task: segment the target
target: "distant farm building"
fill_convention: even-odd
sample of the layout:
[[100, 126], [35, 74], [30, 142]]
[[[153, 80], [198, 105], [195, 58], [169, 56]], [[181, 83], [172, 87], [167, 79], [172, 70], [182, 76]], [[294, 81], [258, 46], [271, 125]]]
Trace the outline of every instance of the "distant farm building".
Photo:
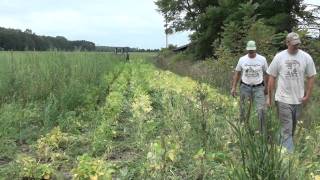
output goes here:
[[173, 52], [182, 52], [186, 50], [187, 50], [190, 45], [191, 44], [185, 44], [187, 45], [180, 46], [174, 49], [173, 48]]

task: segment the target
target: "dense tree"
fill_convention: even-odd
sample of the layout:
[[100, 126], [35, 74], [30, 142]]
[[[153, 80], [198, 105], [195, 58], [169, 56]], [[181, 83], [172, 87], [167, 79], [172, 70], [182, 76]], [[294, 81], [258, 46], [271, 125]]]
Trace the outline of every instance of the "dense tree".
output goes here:
[[76, 41], [70, 41], [62, 36], [53, 37], [47, 36], [39, 36], [35, 34], [30, 29], [26, 29], [23, 33], [21, 30], [14, 29], [0, 28], [0, 50], [15, 50], [19, 51], [28, 50], [34, 50], [41, 51], [52, 50], [71, 51], [75, 50], [84, 51], [91, 51], [95, 50], [95, 44], [92, 42], [82, 40]]
[[81, 40], [70, 41], [66, 38], [62, 36], [50, 37], [52, 36], [39, 36], [33, 33], [29, 28], [24, 31], [14, 29], [0, 28], [0, 50], [12, 50], [25, 51], [23, 50], [40, 51], [54, 50], [63, 51], [97, 51], [110, 52], [114, 52], [116, 48], [121, 49], [125, 48], [130, 52], [156, 52], [160, 49], [144, 49], [125, 47], [98, 46], [95, 46], [95, 43], [89, 41]]
[[95, 49], [95, 44], [91, 42], [82, 40], [78, 41], [71, 41], [71, 45], [74, 49], [75, 47], [75, 50], [79, 50], [80, 51], [84, 49], [90, 51], [96, 50]]
[[[213, 47], [214, 42], [220, 39], [225, 28], [223, 27], [232, 25], [241, 29], [243, 27], [247, 28], [248, 22], [254, 22], [257, 20], [261, 20], [266, 25], [274, 27], [276, 32], [291, 31], [298, 23], [298, 19], [306, 19], [311, 17], [309, 12], [305, 11], [306, 6], [303, 4], [303, 0], [239, 0], [157, 0], [156, 3], [158, 10], [164, 17], [168, 28], [173, 32], [183, 31], [187, 30], [193, 32], [191, 38], [194, 52], [198, 57], [203, 58], [210, 56], [214, 53], [213, 49], [217, 47]], [[237, 33], [237, 28], [235, 28], [235, 33]]]

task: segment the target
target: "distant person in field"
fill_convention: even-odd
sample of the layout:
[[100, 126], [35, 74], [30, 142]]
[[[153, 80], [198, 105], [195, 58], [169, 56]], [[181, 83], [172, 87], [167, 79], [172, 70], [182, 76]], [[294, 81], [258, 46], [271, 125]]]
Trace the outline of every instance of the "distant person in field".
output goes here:
[[[281, 124], [281, 132], [282, 144], [289, 152], [293, 152], [294, 148], [293, 141], [293, 137], [296, 125], [302, 110], [302, 104], [306, 104], [310, 97], [316, 73], [316, 69], [312, 57], [307, 53], [300, 49], [299, 46], [301, 43], [299, 35], [296, 33], [292, 32], [287, 35], [286, 40], [287, 49], [280, 52], [275, 56], [267, 71], [269, 75], [267, 106], [271, 106], [272, 102], [272, 94], [275, 86], [275, 82], [277, 78], [277, 87], [275, 95], [275, 100], [277, 103], [279, 117]], [[307, 80], [307, 86], [305, 92], [304, 84], [305, 76]]]
[[129, 61], [130, 57], [129, 56], [128, 50], [126, 53], [126, 61]]
[[239, 59], [237, 66], [236, 66], [232, 85], [231, 94], [234, 98], [236, 95], [236, 87], [240, 79], [240, 121], [247, 123], [246, 121], [249, 115], [248, 110], [252, 107], [248, 107], [248, 101], [252, 102], [254, 100], [259, 121], [259, 129], [262, 133], [266, 131], [265, 113], [266, 109], [265, 101], [265, 95], [267, 91], [266, 85], [267, 77], [266, 71], [268, 67], [267, 63], [266, 58], [260, 55], [256, 51], [256, 45], [255, 41], [248, 41], [246, 46], [247, 54]]

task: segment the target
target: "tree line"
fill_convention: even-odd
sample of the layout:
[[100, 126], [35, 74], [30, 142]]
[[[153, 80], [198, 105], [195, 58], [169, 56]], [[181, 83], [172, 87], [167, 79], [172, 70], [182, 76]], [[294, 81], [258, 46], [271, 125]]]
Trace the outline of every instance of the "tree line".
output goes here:
[[76, 50], [83, 51], [91, 51], [95, 50], [95, 45], [93, 42], [82, 40], [71, 41], [62, 36], [50, 37], [52, 36], [39, 36], [34, 33], [29, 29], [22, 31], [18, 29], [13, 29], [0, 27], [0, 50], [8, 50], [23, 51], [27, 50], [44, 51], [51, 50], [72, 51]]
[[125, 49], [126, 52], [156, 52], [160, 49], [146, 49], [126, 47], [104, 46], [96, 46], [93, 42], [82, 40], [71, 41], [62, 36], [50, 37], [52, 36], [39, 36], [34, 33], [29, 29], [22, 31], [18, 29], [13, 29], [0, 27], [0, 50], [4, 50], [9, 51], [7, 50], [22, 51], [47, 51], [51, 50], [64, 51], [90, 51], [111, 52], [115, 52], [116, 49], [120, 50]]

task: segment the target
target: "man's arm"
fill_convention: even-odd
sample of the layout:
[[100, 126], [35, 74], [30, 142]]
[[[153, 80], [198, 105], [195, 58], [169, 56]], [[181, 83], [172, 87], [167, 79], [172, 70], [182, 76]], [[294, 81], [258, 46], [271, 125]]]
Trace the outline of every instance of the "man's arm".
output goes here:
[[277, 78], [271, 75], [269, 75], [268, 82], [268, 87], [267, 85], [268, 89], [267, 87], [268, 91], [267, 102], [266, 101], [267, 106], [271, 106], [272, 104], [272, 99], [273, 91], [275, 87], [275, 79]]
[[241, 75], [241, 72], [239, 71], [235, 71], [233, 78], [232, 84], [231, 95], [235, 97], [236, 95], [236, 88], [237, 84], [240, 79]]
[[312, 90], [315, 78], [314, 74], [313, 76], [307, 77], [307, 85], [305, 95], [302, 99], [302, 103], [305, 104], [306, 104], [309, 99], [311, 95]]
[[263, 77], [265, 89], [264, 92], [265, 95], [268, 94], [268, 76], [267, 72], [266, 72], [268, 68], [268, 64], [266, 60], [266, 58], [264, 62], [265, 62], [263, 69], [263, 74], [264, 76]]
[[268, 94], [268, 75], [265, 71], [264, 76], [264, 82], [265, 90], [264, 91], [265, 95]]

